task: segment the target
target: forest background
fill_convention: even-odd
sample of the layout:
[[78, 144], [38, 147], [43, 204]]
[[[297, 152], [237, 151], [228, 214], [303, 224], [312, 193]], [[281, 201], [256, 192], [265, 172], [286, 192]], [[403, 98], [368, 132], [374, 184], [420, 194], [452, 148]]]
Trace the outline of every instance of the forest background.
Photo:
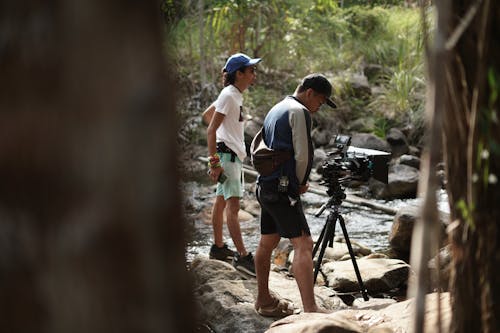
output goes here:
[[[186, 2], [164, 1], [162, 7], [166, 24], [166, 49], [178, 74], [179, 110], [182, 138], [191, 143], [205, 143], [203, 133], [196, 130], [201, 112], [216, 98], [221, 88], [221, 69], [228, 57], [235, 52], [243, 52], [253, 57], [264, 58], [258, 67], [257, 83], [245, 95], [245, 107], [250, 117], [263, 117], [272, 106], [287, 94], [291, 94], [302, 77], [312, 72], [323, 72], [334, 86], [333, 98], [339, 106], [338, 110], [320, 112], [314, 120], [315, 125], [331, 131], [333, 136], [337, 131], [346, 133], [359, 132], [372, 133], [382, 138], [391, 127], [405, 129], [410, 144], [421, 147], [424, 124], [425, 87], [423, 49], [423, 38], [420, 9], [409, 1], [333, 1], [329, 0], [305, 1], [238, 1], [234, 0], [212, 1], [199, 1]], [[358, 83], [353, 78], [366, 76], [372, 89], [364, 90], [354, 89]]]

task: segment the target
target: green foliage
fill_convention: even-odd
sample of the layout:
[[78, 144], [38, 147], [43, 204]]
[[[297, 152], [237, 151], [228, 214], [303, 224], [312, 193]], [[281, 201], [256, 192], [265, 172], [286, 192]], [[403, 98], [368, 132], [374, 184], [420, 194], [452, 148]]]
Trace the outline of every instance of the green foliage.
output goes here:
[[500, 145], [496, 140], [494, 130], [498, 125], [497, 109], [496, 108], [500, 91], [500, 77], [491, 67], [488, 72], [488, 80], [489, 90], [488, 107], [481, 110], [481, 111], [478, 115], [478, 139], [475, 166], [475, 173], [482, 182], [483, 188], [487, 188], [489, 183], [497, 184], [498, 180], [498, 175], [490, 173], [492, 155], [496, 157], [500, 154]]
[[475, 203], [467, 204], [465, 200], [461, 199], [457, 202], [456, 206], [460, 213], [462, 217], [462, 218], [473, 231], [475, 230], [475, 224], [473, 219], [473, 215], [475, 210], [475, 205], [473, 204]]
[[[254, 115], [263, 115], [275, 103], [285, 95], [292, 93], [301, 77], [311, 72], [322, 72], [328, 76], [334, 87], [334, 97], [347, 112], [342, 113], [343, 121], [347, 122], [358, 117], [372, 118], [365, 127], [382, 137], [390, 125], [404, 127], [411, 121], [419, 134], [423, 131], [423, 119], [425, 83], [423, 74], [422, 41], [419, 9], [407, 8], [404, 1], [371, 1], [369, 6], [366, 1], [292, 0], [279, 1], [275, 0], [216, 0], [205, 2], [202, 16], [197, 8], [189, 8], [185, 10], [187, 14], [170, 29], [170, 47], [174, 48], [179, 75], [191, 81], [200, 81], [199, 69], [201, 60], [206, 65], [209, 82], [220, 82], [220, 69], [228, 56], [237, 51], [264, 58], [259, 67], [257, 83], [245, 97], [245, 103]], [[371, 96], [357, 96], [348, 77], [362, 72], [367, 64], [381, 65], [382, 70], [372, 84], [376, 84], [378, 93]], [[330, 117], [340, 112], [325, 113]], [[203, 44], [199, 32], [203, 31]]]

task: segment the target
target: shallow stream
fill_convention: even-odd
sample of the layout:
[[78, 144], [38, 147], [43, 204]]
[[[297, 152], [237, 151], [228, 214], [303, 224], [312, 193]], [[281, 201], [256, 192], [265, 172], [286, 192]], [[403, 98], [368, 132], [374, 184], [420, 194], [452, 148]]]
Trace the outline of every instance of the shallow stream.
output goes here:
[[[344, 201], [340, 207], [340, 213], [344, 218], [348, 235], [351, 241], [359, 243], [369, 248], [375, 252], [381, 252], [389, 249], [389, 242], [388, 238], [393, 222], [394, 216], [374, 209]], [[187, 211], [188, 217], [188, 246], [186, 252], [186, 258], [189, 263], [198, 254], [208, 255], [209, 250], [213, 241], [212, 234], [212, 227], [194, 214]], [[302, 196], [302, 200], [313, 239], [316, 240], [325, 224], [328, 212], [324, 211], [320, 217], [314, 216], [320, 206], [326, 202], [328, 198], [317, 194], [307, 193]], [[184, 184], [184, 191], [185, 199], [189, 201], [190, 211], [199, 211], [209, 203], [212, 198], [203, 198], [199, 184], [193, 182]], [[240, 223], [244, 242], [248, 250], [254, 253], [260, 237], [259, 218], [257, 217], [249, 221]], [[420, 199], [406, 199], [389, 201], [375, 200], [379, 204], [398, 209], [410, 205], [418, 205]], [[445, 191], [440, 191], [438, 195], [440, 209], [449, 212]], [[230, 248], [235, 248], [224, 225], [224, 238]], [[335, 236], [343, 239], [342, 230], [337, 223]]]

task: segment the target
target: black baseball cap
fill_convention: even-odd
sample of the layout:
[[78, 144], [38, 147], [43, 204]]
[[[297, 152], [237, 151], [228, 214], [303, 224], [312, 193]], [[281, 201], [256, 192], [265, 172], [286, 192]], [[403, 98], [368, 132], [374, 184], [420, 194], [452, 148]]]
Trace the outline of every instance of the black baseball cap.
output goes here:
[[333, 101], [330, 97], [332, 92], [332, 86], [328, 80], [324, 75], [318, 73], [310, 74], [303, 78], [301, 85], [306, 89], [310, 88], [320, 94], [324, 95], [326, 99], [326, 104], [333, 108], [337, 108], [336, 104]]

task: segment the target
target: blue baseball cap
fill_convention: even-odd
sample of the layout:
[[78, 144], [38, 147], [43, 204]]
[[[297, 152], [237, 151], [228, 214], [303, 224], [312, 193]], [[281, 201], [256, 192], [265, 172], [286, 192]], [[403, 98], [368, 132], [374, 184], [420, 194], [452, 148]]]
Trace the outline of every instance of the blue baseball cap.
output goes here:
[[241, 68], [251, 66], [256, 64], [260, 62], [262, 58], [253, 58], [253, 59], [246, 55], [242, 53], [238, 53], [229, 57], [224, 67], [223, 66], [223, 71], [225, 71], [230, 74], [236, 71]]

